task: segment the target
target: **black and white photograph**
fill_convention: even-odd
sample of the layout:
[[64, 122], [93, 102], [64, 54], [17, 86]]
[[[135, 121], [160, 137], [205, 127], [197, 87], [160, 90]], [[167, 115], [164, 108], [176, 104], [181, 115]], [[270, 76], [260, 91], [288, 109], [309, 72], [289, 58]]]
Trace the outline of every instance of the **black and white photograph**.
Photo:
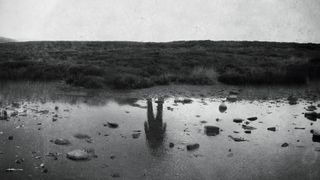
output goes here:
[[320, 180], [320, 0], [0, 0], [0, 180], [183, 180]]

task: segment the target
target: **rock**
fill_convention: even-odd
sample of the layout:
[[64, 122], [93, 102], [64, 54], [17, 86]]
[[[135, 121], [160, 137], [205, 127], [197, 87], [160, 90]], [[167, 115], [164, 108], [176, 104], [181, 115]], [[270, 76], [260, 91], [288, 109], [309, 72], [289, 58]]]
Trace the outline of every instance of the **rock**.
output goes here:
[[118, 173], [115, 173], [111, 174], [111, 177], [114, 178], [119, 178], [120, 176], [120, 174]]
[[304, 114], [304, 118], [305, 117], [310, 120], [312, 121], [316, 121], [317, 119], [317, 117], [318, 119], [320, 115], [318, 113], [314, 112], [307, 112]]
[[276, 127], [271, 127], [267, 128], [267, 130], [272, 131], [276, 131]]
[[234, 121], [233, 122], [237, 123], [241, 123], [245, 120], [244, 119], [236, 118], [232, 120]]
[[19, 116], [18, 115], [18, 111], [13, 111], [15, 112], [12, 112], [10, 116], [13, 117]]
[[288, 143], [284, 143], [280, 146], [283, 147], [288, 147], [290, 145]]
[[304, 108], [308, 111], [315, 111], [317, 109], [316, 106], [310, 105], [312, 106], [308, 106], [307, 108]]
[[255, 130], [256, 128], [252, 126], [244, 125], [242, 125], [242, 128], [246, 130]]
[[191, 99], [182, 99], [184, 100], [179, 99], [175, 99], [174, 102], [175, 103], [189, 104], [193, 102], [193, 100]]
[[119, 125], [116, 123], [108, 122], [107, 125], [109, 128], [118, 128]]
[[316, 151], [320, 152], [320, 147], [316, 147], [315, 150]]
[[220, 128], [215, 126], [205, 126], [204, 129], [205, 127], [205, 132], [207, 136], [215, 136], [219, 134], [220, 132]]
[[74, 135], [75, 138], [80, 139], [90, 139], [92, 138], [88, 135], [86, 134], [78, 133]]
[[48, 169], [46, 168], [42, 170], [42, 173], [48, 173]]
[[7, 172], [12, 172], [19, 171], [23, 171], [23, 169], [12, 168], [8, 168], [4, 171]]
[[296, 127], [293, 129], [301, 130], [305, 130], [305, 128], [300, 127]]
[[59, 139], [52, 140], [50, 141], [57, 145], [70, 145], [71, 143], [68, 139], [58, 138]]
[[315, 142], [320, 142], [320, 130], [313, 129], [309, 132], [311, 132], [313, 136], [312, 137], [312, 141]]
[[8, 114], [6, 110], [2, 110], [2, 113], [0, 110], [0, 120], [8, 120]]
[[132, 136], [133, 139], [135, 139], [139, 138], [141, 133], [133, 133]]
[[230, 135], [228, 137], [235, 141], [236, 142], [238, 142], [249, 141], [245, 139], [240, 137], [234, 137]]
[[243, 131], [247, 134], [251, 134], [251, 131], [249, 130]]
[[55, 106], [55, 107], [56, 112], [59, 108], [58, 106]]
[[71, 160], [79, 161], [84, 160], [89, 160], [94, 157], [96, 157], [95, 153], [94, 155], [94, 150], [90, 149], [89, 150], [85, 149], [78, 149], [71, 151], [66, 154], [66, 157]]
[[203, 124], [207, 123], [207, 121], [203, 120], [199, 122]]
[[197, 143], [193, 143], [195, 144], [188, 144], [186, 147], [188, 151], [192, 151], [197, 149], [201, 146]]
[[236, 102], [238, 97], [236, 96], [238, 95], [229, 95], [226, 99], [228, 100], [226, 101], [232, 102]]
[[219, 111], [222, 113], [226, 111], [227, 110], [227, 106], [225, 105], [224, 100], [219, 106]]
[[174, 147], [174, 143], [169, 143], [169, 147], [172, 148]]
[[294, 97], [295, 96], [290, 95], [287, 99], [290, 105], [293, 105], [297, 104], [298, 98]]
[[9, 136], [8, 139], [9, 140], [13, 140], [13, 136]]
[[254, 121], [258, 119], [257, 117], [251, 117], [247, 118], [247, 120]]
[[229, 94], [232, 95], [238, 95], [239, 93], [239, 91], [230, 91]]
[[12, 107], [16, 108], [20, 108], [20, 103], [16, 102], [12, 102]]
[[22, 164], [24, 162], [24, 158], [19, 159], [15, 160], [15, 163], [20, 164]]

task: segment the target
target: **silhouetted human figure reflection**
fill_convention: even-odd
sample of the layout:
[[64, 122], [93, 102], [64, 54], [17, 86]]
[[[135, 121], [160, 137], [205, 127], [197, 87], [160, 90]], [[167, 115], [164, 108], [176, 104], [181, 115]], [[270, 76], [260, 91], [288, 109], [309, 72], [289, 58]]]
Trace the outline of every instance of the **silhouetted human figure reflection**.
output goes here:
[[166, 128], [166, 123], [163, 123], [163, 118], [162, 120], [163, 114], [163, 105], [164, 101], [162, 97], [156, 101], [157, 105], [157, 110], [156, 119], [154, 116], [153, 110], [152, 99], [147, 99], [147, 117], [148, 119], [144, 124], [145, 131], [147, 142], [150, 148], [155, 149], [157, 149], [162, 146], [164, 140]]

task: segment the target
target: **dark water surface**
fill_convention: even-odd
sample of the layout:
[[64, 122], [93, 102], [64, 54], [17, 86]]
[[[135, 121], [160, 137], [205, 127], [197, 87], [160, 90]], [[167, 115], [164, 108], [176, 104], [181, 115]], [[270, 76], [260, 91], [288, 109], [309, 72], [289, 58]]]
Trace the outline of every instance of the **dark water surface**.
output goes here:
[[[234, 87], [223, 87], [167, 86], [142, 90], [119, 92], [114, 92], [63, 90], [54, 83], [24, 83], [0, 83], [0, 108], [7, 111], [9, 115], [16, 113], [19, 115], [0, 121], [0, 179], [138, 179], [320, 179], [320, 154], [318, 150], [320, 143], [315, 141], [310, 131], [314, 129], [320, 129], [319, 119], [315, 121], [308, 120], [303, 113], [307, 112], [305, 108], [311, 105], [318, 107], [315, 111], [319, 113], [319, 86], [315, 85], [311, 87], [276, 87], [242, 88], [239, 92], [237, 102], [226, 101], [227, 111], [221, 112], [218, 107]], [[76, 161], [68, 159], [65, 154], [71, 151], [84, 148], [93, 149], [95, 155], [84, 161]], [[208, 125], [216, 126], [220, 128], [219, 134], [215, 136], [207, 136], [204, 129]], [[59, 138], [69, 139], [71, 145], [57, 145], [50, 141]], [[290, 94], [298, 97], [298, 104], [289, 106], [287, 99]], [[199, 143], [199, 148], [192, 151], [187, 151], [186, 146], [193, 143]], [[245, 133], [244, 125], [255, 127], [250, 134]], [[87, 134], [89, 138], [80, 139], [73, 136], [78, 133]], [[236, 142], [229, 136], [242, 138], [247, 141]], [[232, 122], [235, 117], [244, 119], [243, 123]], [[23, 169], [21, 171], [5, 172], [9, 168]], [[117, 123], [118, 127], [109, 127], [108, 122]], [[247, 117], [257, 117], [256, 121], [248, 121]], [[270, 127], [275, 127], [276, 131], [266, 130]], [[193, 101], [176, 102], [185, 99]], [[283, 143], [287, 143], [288, 147], [282, 147]]]

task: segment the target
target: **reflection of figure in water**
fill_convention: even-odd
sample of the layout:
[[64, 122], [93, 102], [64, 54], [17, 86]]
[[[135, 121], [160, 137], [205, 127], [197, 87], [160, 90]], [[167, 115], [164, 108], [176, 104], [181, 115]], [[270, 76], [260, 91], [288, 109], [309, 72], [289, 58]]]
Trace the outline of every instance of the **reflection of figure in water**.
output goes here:
[[145, 132], [147, 141], [149, 145], [152, 149], [156, 149], [160, 147], [163, 143], [165, 135], [166, 127], [166, 123], [163, 123], [163, 118], [162, 120], [163, 112], [163, 104], [164, 102], [162, 98], [157, 101], [156, 100], [157, 106], [157, 113], [155, 118], [154, 116], [152, 102], [151, 98], [147, 100], [147, 115], [148, 121], [144, 123]]

